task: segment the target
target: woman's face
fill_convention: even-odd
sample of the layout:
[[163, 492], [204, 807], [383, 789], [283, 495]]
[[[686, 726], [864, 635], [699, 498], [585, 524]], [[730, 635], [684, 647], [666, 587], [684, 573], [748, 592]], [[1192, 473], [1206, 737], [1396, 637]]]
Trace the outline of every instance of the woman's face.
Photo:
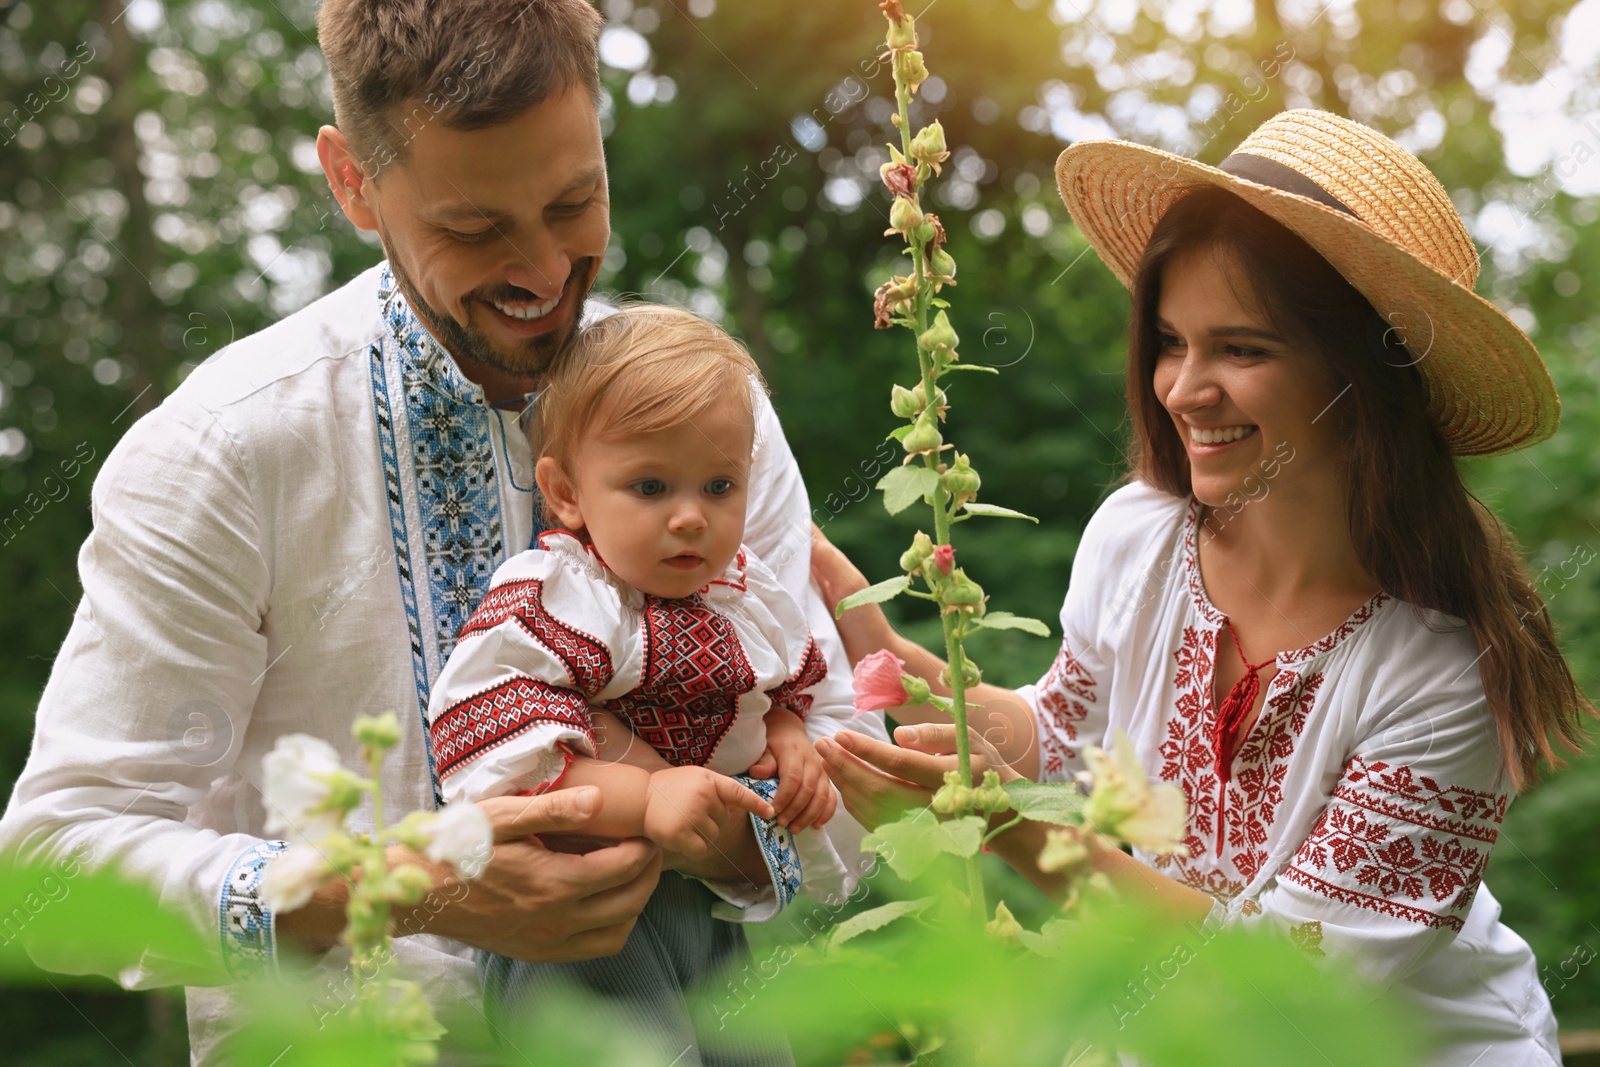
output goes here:
[[1193, 493], [1202, 504], [1236, 513], [1247, 503], [1277, 493], [1292, 497], [1336, 491], [1340, 485], [1342, 421], [1336, 408], [1344, 388], [1321, 358], [1279, 335], [1260, 308], [1237, 256], [1223, 247], [1204, 247], [1176, 253], [1162, 269], [1158, 310], [1159, 349], [1153, 376], [1154, 393], [1172, 419], [1189, 457]]

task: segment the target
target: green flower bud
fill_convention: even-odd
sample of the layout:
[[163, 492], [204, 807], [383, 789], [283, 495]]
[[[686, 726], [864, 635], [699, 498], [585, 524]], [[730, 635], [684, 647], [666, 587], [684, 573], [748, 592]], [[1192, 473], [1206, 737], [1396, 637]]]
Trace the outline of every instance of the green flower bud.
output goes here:
[[327, 797], [318, 807], [320, 811], [347, 813], [359, 806], [364, 795], [366, 780], [343, 768], [337, 768], [325, 774], [311, 776], [328, 784], [329, 790]]
[[902, 440], [902, 446], [908, 454], [917, 455], [939, 450], [944, 443], [934, 415], [925, 409], [911, 430]]
[[1010, 945], [1020, 945], [1020, 935], [1022, 928], [1003, 901], [999, 901], [996, 906], [995, 918], [985, 924], [985, 932], [1005, 944]]
[[915, 392], [897, 384], [892, 387], [891, 398], [891, 412], [898, 417], [910, 419], [919, 414], [923, 405], [919, 401]]
[[911, 547], [902, 554], [900, 561], [902, 569], [909, 573], [914, 573], [921, 567], [923, 562], [932, 555], [934, 547], [930, 538], [925, 532], [918, 531], [915, 536]]
[[895, 52], [894, 63], [894, 75], [897, 82], [905, 86], [913, 94], [929, 76], [922, 54], [913, 48]]
[[958, 455], [956, 464], [940, 476], [941, 487], [959, 499], [963, 497], [974, 497], [981, 485], [981, 479], [977, 472], [967, 465], [965, 455]]
[[957, 454], [953, 465], [940, 476], [940, 486], [953, 496], [958, 507], [976, 498], [981, 485], [981, 479], [977, 472], [971, 467], [965, 454]]
[[914, 203], [906, 197], [901, 196], [895, 198], [891, 208], [890, 223], [892, 229], [906, 234], [923, 223], [923, 215]]
[[391, 888], [393, 893], [392, 902], [409, 905], [419, 902], [432, 888], [432, 879], [428, 872], [414, 864], [402, 864], [393, 869], [390, 873]]
[[952, 353], [959, 342], [959, 337], [953, 329], [945, 311], [941, 309], [936, 314], [933, 324], [919, 336], [919, 344], [926, 350], [936, 353], [943, 352]]
[[915, 48], [917, 42], [913, 17], [905, 14], [898, 22], [892, 13], [886, 11], [886, 15], [889, 19], [889, 26], [886, 36], [886, 46], [890, 49]]
[[1037, 865], [1041, 870], [1052, 872], [1076, 867], [1089, 859], [1089, 851], [1077, 829], [1049, 829], [1045, 845], [1038, 854]]
[[946, 611], [960, 611], [981, 619], [984, 612], [985, 593], [979, 585], [966, 576], [963, 569], [958, 568], [952, 573], [949, 587], [944, 591], [943, 598], [946, 605]]
[[926, 245], [934, 239], [937, 233], [937, 226], [932, 222], [928, 221], [928, 216], [924, 215], [918, 225], [910, 230], [907, 236], [918, 245]]
[[958, 771], [948, 771], [944, 777], [944, 783], [935, 794], [930, 803], [930, 807], [938, 814], [955, 814], [971, 810], [973, 790], [962, 782]]
[[920, 678], [910, 675], [903, 675], [902, 682], [907, 694], [907, 704], [919, 704], [926, 703], [931, 695], [931, 690], [928, 684]]
[[973, 798], [975, 808], [980, 811], [992, 813], [1008, 810], [1011, 806], [1010, 799], [1000, 781], [996, 770], [987, 770], [984, 775], [982, 782], [974, 791]]
[[932, 273], [942, 282], [953, 282], [956, 271], [956, 265], [953, 257], [941, 248], [933, 253], [929, 260], [929, 266]]
[[[970, 689], [981, 683], [982, 678], [981, 671], [976, 664], [967, 659], [964, 663], [963, 678], [963, 689]], [[947, 688], [951, 688], [951, 676], [948, 665], [940, 671], [939, 682]]]
[[949, 157], [945, 137], [941, 123], [937, 120], [916, 133], [910, 144], [910, 158], [934, 166], [937, 174], [937, 165]]
[[378, 716], [362, 716], [357, 718], [353, 727], [353, 735], [361, 744], [385, 751], [391, 748], [399, 742], [401, 733], [395, 712], [390, 711]]

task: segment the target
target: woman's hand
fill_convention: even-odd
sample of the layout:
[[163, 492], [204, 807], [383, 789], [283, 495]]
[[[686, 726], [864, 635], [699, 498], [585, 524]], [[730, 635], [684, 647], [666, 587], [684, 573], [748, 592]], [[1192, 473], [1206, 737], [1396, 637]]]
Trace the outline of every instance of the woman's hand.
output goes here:
[[[945, 773], [957, 769], [955, 728], [950, 725], [901, 726], [894, 732], [898, 747], [846, 730], [816, 743], [848, 812], [870, 830], [897, 819], [909, 808], [926, 806], [943, 783]], [[974, 784], [980, 781], [986, 770], [995, 770], [1003, 782], [1022, 777], [1002, 761], [993, 747], [976, 732], [968, 730]]]
[[[843, 598], [869, 586], [868, 581], [846, 556], [823, 535], [820, 529], [813, 525], [811, 572], [825, 602], [832, 611]], [[897, 637], [880, 607], [874, 604], [849, 609], [837, 622], [838, 630], [852, 666], [871, 653], [891, 646]]]

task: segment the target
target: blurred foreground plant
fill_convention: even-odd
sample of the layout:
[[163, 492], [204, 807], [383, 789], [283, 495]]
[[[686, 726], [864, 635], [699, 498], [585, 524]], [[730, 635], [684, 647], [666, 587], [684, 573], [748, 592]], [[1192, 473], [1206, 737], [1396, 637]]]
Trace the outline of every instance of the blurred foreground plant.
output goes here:
[[[340, 940], [350, 948], [354, 985], [353, 1022], [365, 1024], [396, 1040], [397, 1064], [431, 1064], [437, 1057], [437, 1042], [444, 1032], [418, 984], [386, 974], [394, 958], [388, 927], [391, 907], [415, 905], [434, 887], [431, 875], [417, 864], [388, 865], [387, 847], [398, 844], [452, 867], [466, 881], [477, 877], [489, 858], [493, 837], [489, 819], [473, 804], [452, 805], [439, 812], [412, 812], [392, 827], [384, 827], [380, 769], [386, 754], [401, 738], [395, 713], [358, 717], [353, 729], [368, 776], [362, 777], [342, 767], [331, 744], [306, 734], [284, 735], [263, 761], [268, 833], [298, 833], [303, 839], [274, 860], [262, 881], [262, 899], [279, 915], [302, 907], [322, 884], [336, 876], [348, 883], [347, 923]], [[373, 825], [370, 832], [353, 832], [346, 825], [347, 817], [370, 795]]]

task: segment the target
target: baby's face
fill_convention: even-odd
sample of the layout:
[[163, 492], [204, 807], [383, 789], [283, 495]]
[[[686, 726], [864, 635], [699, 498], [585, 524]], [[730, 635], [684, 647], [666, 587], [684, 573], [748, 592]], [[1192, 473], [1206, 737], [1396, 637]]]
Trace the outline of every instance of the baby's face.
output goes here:
[[645, 593], [664, 598], [687, 597], [724, 573], [743, 540], [753, 435], [752, 417], [739, 405], [723, 405], [681, 425], [661, 431], [617, 437], [586, 436], [571, 456], [574, 515], [557, 514], [570, 527], [582, 526], [605, 563], [623, 580]]

